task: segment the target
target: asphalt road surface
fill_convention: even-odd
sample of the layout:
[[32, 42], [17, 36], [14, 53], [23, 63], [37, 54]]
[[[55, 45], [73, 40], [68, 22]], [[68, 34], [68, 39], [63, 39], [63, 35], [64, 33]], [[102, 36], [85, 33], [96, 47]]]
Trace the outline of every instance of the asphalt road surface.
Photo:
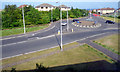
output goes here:
[[[57, 35], [57, 31], [60, 29], [60, 22], [58, 21], [54, 23], [50, 30], [48, 30], [38, 33], [34, 35], [28, 35], [21, 37], [9, 39], [2, 40], [2, 57], [4, 58], [18, 55], [23, 54], [30, 52], [41, 50], [49, 48], [56, 46], [60, 46], [60, 35]], [[63, 34], [63, 44], [69, 43], [75, 41], [86, 38], [92, 36], [104, 34], [111, 33], [111, 34], [114, 33], [118, 33], [118, 30], [116, 29], [106, 29], [109, 28], [117, 28], [118, 25], [116, 24], [112, 25], [108, 25], [105, 23], [104, 22], [105, 20], [101, 18], [97, 17], [93, 17], [93, 19], [97, 21], [97, 22], [102, 24], [102, 26], [98, 28], [90, 29], [80, 28], [76, 27], [71, 24], [72, 22], [72, 20], [69, 20], [69, 23], [70, 29], [74, 29], [74, 32], [71, 32]], [[66, 26], [63, 26], [63, 30], [66, 30]], [[88, 18], [89, 17], [85, 18], [80, 19], [80, 20], [84, 20]], [[49, 37], [46, 37], [47, 36]]]

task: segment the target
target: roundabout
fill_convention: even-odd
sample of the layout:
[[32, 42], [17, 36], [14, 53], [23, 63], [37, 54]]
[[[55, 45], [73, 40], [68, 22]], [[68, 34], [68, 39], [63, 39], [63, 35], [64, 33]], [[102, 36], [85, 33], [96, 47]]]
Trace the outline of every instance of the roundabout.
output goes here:
[[72, 23], [74, 26], [84, 28], [97, 28], [101, 26], [101, 24], [97, 23], [97, 22], [90, 18], [89, 18], [84, 21], [77, 21]]

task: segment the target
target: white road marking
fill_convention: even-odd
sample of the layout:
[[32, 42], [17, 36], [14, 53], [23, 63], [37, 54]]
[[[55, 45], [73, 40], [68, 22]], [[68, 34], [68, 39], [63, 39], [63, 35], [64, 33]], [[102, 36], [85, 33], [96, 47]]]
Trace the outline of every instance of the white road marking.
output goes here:
[[24, 41], [13, 43], [2, 45], [0, 45], [1, 46], [8, 46], [17, 44], [21, 43], [30, 42], [28, 40], [40, 39], [38, 40], [48, 38], [55, 36], [56, 35], [51, 35], [49, 36], [48, 36], [40, 38], [39, 37], [31, 38], [26, 41]]
[[[16, 38], [25, 36], [27, 35], [22, 35], [20, 36], [12, 37], [0, 39], [0, 40], [4, 40]], [[54, 28], [55, 26], [55, 25], [49, 29], [45, 30], [44, 32]], [[40, 33], [42, 32], [38, 32], [31, 35], [34, 36], [36, 34]], [[28, 33], [28, 35], [29, 35], [29, 34]]]
[[[23, 54], [14, 55], [14, 56], [7, 57], [0, 59], [0, 60], [5, 59], [12, 58], [13, 57], [20, 56], [26, 54], [34, 53], [35, 52], [42, 51], [48, 49], [54, 48], [60, 46], [58, 45], [56, 46], [55, 46], [48, 48], [43, 49], [35, 51], [28, 52]], [[109, 33], [108, 31], [107, 33], [103, 33], [94, 35], [84, 38], [70, 42], [63, 44], [64, 45], [78, 41], [80, 41], [84, 40], [88, 38], [91, 38], [97, 36], [103, 35]], [[49, 36], [47, 37], [53, 37], [51, 36], [53, 35]]]

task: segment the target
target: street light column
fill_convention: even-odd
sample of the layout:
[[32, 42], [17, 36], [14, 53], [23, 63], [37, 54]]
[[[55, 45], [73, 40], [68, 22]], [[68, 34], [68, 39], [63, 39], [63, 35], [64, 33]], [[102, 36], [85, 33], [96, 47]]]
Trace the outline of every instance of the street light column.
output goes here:
[[52, 15], [53, 17], [52, 10], [52, 6], [51, 8], [51, 23], [53, 23], [53, 18]]
[[114, 23], [115, 21], [116, 11], [114, 14]]
[[[61, 51], [63, 51], [63, 47], [62, 40], [62, 7], [61, 7], [60, 8], [60, 12], [61, 24]], [[60, 2], [60, 7], [61, 5], [61, 4]]]
[[67, 10], [67, 31], [69, 31], [69, 27], [68, 18], [68, 8]]
[[24, 34], [26, 34], [25, 25], [24, 14], [24, 10], [22, 5], [22, 9], [23, 19], [24, 30]]

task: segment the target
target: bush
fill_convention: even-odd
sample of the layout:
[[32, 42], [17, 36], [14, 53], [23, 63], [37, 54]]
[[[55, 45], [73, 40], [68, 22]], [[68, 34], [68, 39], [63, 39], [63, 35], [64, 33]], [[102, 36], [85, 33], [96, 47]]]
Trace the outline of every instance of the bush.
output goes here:
[[35, 72], [48, 72], [48, 68], [43, 66], [42, 64], [38, 65], [40, 64], [36, 63], [36, 68]]

